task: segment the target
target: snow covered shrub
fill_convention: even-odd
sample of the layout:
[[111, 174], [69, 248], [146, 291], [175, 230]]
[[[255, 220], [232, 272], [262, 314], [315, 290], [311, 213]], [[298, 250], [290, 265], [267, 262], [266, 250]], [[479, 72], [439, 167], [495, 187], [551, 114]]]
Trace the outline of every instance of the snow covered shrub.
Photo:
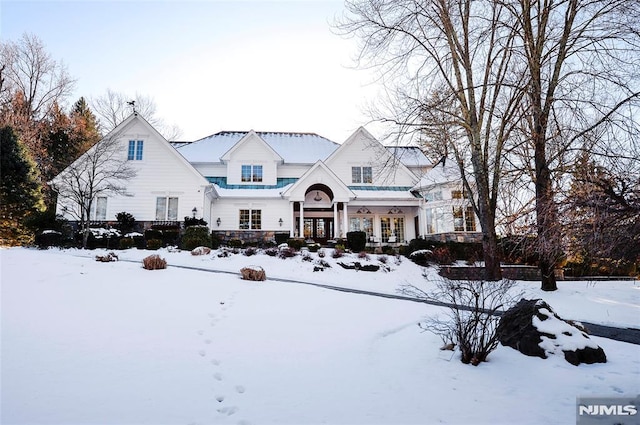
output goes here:
[[202, 255], [207, 255], [211, 253], [211, 249], [208, 247], [204, 246], [200, 246], [191, 250], [191, 255], [197, 256]]
[[319, 258], [324, 258], [326, 254], [324, 249], [319, 249], [317, 253], [317, 254]]
[[342, 249], [337, 246], [335, 247], [333, 251], [332, 258], [336, 258], [334, 259], [340, 258], [344, 256], [344, 249]]
[[166, 269], [167, 265], [167, 261], [159, 256], [160, 255], [155, 254], [147, 257], [143, 259], [143, 268], [149, 270]]
[[243, 244], [242, 240], [238, 239], [232, 239], [228, 241], [228, 246], [232, 248], [241, 248]]
[[254, 247], [247, 247], [243, 252], [244, 255], [248, 257], [257, 254], [257, 249]]
[[156, 250], [160, 249], [163, 245], [163, 241], [160, 239], [149, 239], [151, 240], [147, 240], [147, 249], [152, 250]]
[[127, 212], [123, 212], [116, 213], [116, 219], [118, 223], [118, 229], [123, 233], [128, 233], [133, 231], [135, 226], [136, 221], [133, 215]]
[[279, 251], [278, 248], [272, 247], [273, 248], [269, 248], [264, 251], [265, 254], [271, 257], [273, 257], [277, 256]]
[[387, 264], [388, 260], [388, 257], [385, 255], [381, 255], [377, 258], [379, 262], [383, 264]]
[[421, 249], [412, 252], [409, 256], [410, 260], [416, 264], [425, 267], [429, 266], [429, 262], [433, 259], [433, 252], [428, 249]]
[[313, 259], [309, 253], [304, 253], [302, 257], [302, 261], [309, 262], [313, 261]]
[[363, 251], [360, 251], [358, 254], [358, 258], [361, 259], [366, 260], [370, 260], [370, 257], [367, 252]]
[[292, 248], [297, 251], [301, 249], [305, 244], [305, 240], [302, 238], [291, 238], [286, 241], [288, 247]]
[[309, 244], [308, 247], [309, 251], [314, 253], [319, 251], [318, 250], [320, 249], [321, 245], [317, 243], [313, 243], [315, 244]]
[[98, 255], [95, 257], [97, 262], [107, 262], [118, 261], [118, 257], [114, 252], [110, 252], [107, 254], [102, 256]]
[[281, 249], [279, 250], [278, 257], [282, 259], [291, 258], [295, 257], [296, 255], [296, 251], [294, 248], [288, 247], [287, 248]]
[[510, 280], [494, 281], [470, 280], [466, 281], [454, 280], [439, 277], [435, 282], [435, 289], [431, 292], [426, 292], [412, 285], [406, 285], [401, 288], [401, 293], [418, 299], [447, 304], [449, 311], [445, 317], [431, 316], [421, 323], [420, 327], [439, 336], [445, 345], [454, 344], [460, 349], [462, 362], [476, 366], [482, 362], [486, 361], [489, 354], [498, 346], [499, 340], [497, 333], [497, 329], [500, 319], [499, 313], [509, 308], [519, 299], [521, 294], [514, 291], [515, 282]]
[[35, 242], [38, 248], [44, 249], [53, 246], [62, 246], [63, 236], [61, 232], [54, 230], [45, 230], [35, 236]]
[[266, 280], [266, 274], [263, 268], [258, 266], [248, 266], [250, 267], [245, 267], [240, 270], [241, 275], [243, 280], [258, 281], [262, 281]]

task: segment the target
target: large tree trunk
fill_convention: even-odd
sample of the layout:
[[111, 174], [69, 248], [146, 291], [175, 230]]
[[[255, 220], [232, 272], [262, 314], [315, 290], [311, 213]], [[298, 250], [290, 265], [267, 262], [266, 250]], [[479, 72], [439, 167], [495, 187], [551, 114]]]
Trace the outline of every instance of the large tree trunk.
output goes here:
[[497, 281], [502, 279], [502, 271], [500, 265], [500, 253], [498, 247], [498, 239], [495, 230], [495, 216], [489, 207], [488, 203], [484, 202], [479, 202], [479, 219], [481, 223], [483, 238], [482, 236], [483, 253], [483, 257], [485, 265], [484, 278], [489, 281]]
[[[557, 290], [555, 271], [560, 250], [558, 233], [558, 212], [554, 202], [551, 175], [546, 156], [546, 145], [545, 141], [546, 126], [537, 123], [533, 137], [535, 149], [534, 159], [536, 179], [535, 183], [536, 193], [537, 242], [538, 253], [542, 284], [541, 289], [545, 291], [553, 291]], [[539, 118], [535, 121], [545, 121]]]

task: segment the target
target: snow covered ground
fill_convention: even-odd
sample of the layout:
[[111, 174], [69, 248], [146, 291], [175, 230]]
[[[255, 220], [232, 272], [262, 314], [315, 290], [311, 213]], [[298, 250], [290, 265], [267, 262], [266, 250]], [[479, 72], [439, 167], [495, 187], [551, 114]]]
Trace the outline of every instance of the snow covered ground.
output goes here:
[[[118, 251], [120, 262], [98, 263], [93, 257], [105, 251], [11, 249], [1, 249], [1, 424], [321, 424], [572, 424], [576, 418], [576, 396], [637, 396], [640, 392], [640, 346], [594, 337], [607, 354], [608, 364], [572, 366], [561, 357], [545, 359], [526, 357], [508, 347], [500, 347], [479, 367], [461, 364], [450, 352], [440, 352], [440, 339], [415, 325], [441, 308], [418, 303], [341, 292], [281, 281], [247, 282], [234, 275], [171, 267], [158, 271], [143, 270], [140, 260], [151, 252], [136, 250]], [[388, 257], [389, 272], [366, 272], [341, 269], [328, 254], [324, 259], [333, 266], [322, 272], [313, 272], [313, 263], [297, 258], [283, 260], [264, 255], [217, 258], [216, 253], [195, 257], [186, 252], [160, 252], [170, 265], [238, 272], [243, 266], [263, 266], [268, 278], [292, 279], [394, 294], [407, 282], [427, 290], [431, 284], [422, 276], [424, 270], [405, 259], [398, 264]], [[530, 298], [543, 298], [564, 318], [618, 326], [640, 327], [640, 283], [630, 282], [560, 282], [558, 292], [539, 292], [539, 283], [519, 282], [519, 288]], [[360, 261], [355, 256], [341, 260]], [[375, 254], [369, 262], [378, 263]]]

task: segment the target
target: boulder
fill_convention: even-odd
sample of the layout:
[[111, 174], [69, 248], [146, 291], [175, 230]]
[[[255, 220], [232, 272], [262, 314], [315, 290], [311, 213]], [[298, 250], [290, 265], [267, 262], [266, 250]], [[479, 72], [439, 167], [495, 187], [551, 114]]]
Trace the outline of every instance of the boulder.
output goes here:
[[574, 365], [606, 362], [606, 356], [602, 348], [590, 339], [583, 327], [561, 318], [557, 315], [547, 303], [539, 299], [530, 300], [522, 299], [517, 304], [502, 315], [497, 330], [497, 335], [502, 345], [509, 346], [526, 355], [546, 358], [550, 355], [564, 355], [565, 360]]

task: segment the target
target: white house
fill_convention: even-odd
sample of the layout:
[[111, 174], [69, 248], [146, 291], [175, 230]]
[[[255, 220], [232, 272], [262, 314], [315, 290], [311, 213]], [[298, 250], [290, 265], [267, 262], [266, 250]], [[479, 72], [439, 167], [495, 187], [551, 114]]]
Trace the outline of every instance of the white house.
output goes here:
[[[243, 132], [220, 132], [191, 143], [170, 144], [142, 117], [134, 113], [106, 137], [119, 139], [123, 156], [137, 169], [137, 176], [128, 183], [128, 194], [96, 199], [92, 220], [113, 222], [117, 213], [127, 211], [147, 227], [155, 223], [180, 222], [187, 216], [203, 218], [212, 230], [227, 239], [270, 239], [277, 233], [286, 233], [291, 237], [302, 237], [324, 243], [330, 239], [345, 237], [348, 231], [364, 230], [372, 244], [400, 244], [417, 237], [468, 236], [477, 235], [475, 219], [459, 189], [460, 185], [456, 179], [443, 179], [441, 170], [433, 166], [419, 149], [411, 147], [385, 147], [363, 128], [359, 128], [341, 145], [313, 133]], [[68, 203], [59, 198], [56, 212], [72, 220]]]

